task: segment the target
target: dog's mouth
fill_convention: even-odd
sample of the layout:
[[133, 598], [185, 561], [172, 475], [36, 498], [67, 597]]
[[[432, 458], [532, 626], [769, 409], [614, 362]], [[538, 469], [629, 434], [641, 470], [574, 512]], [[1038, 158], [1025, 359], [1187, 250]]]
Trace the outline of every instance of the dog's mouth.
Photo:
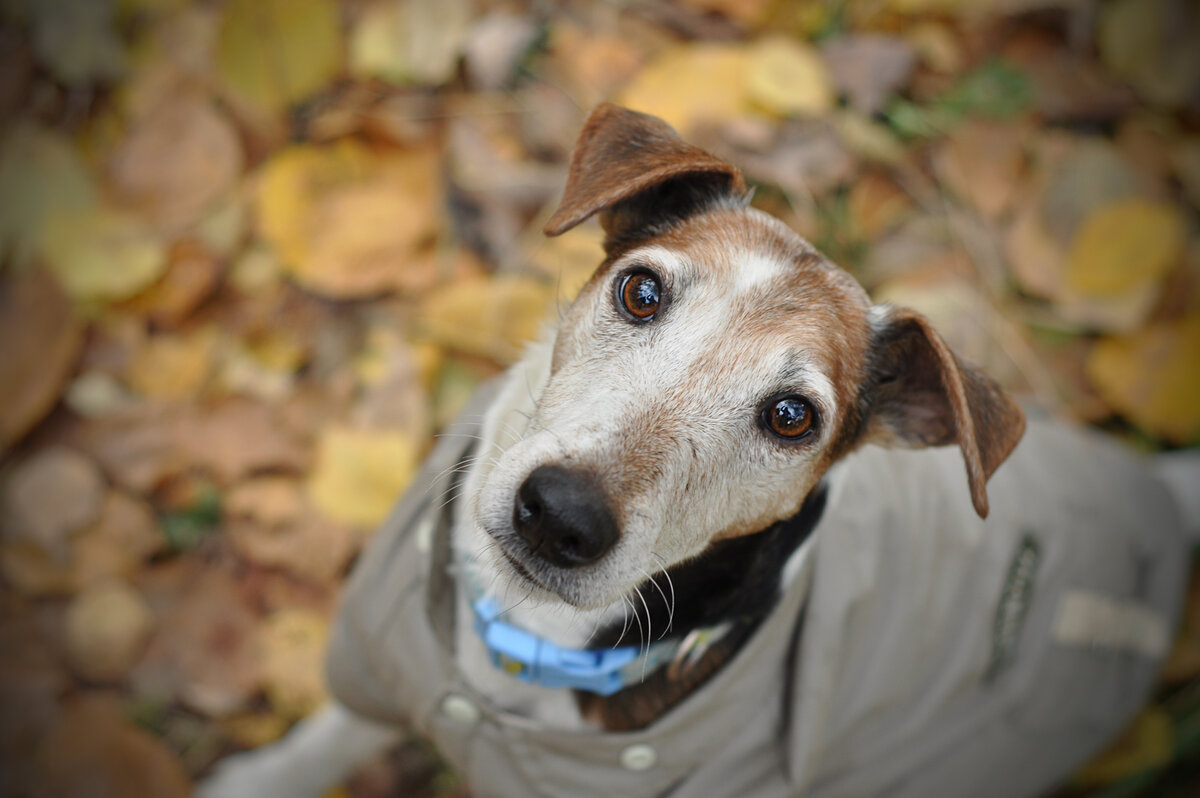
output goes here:
[[538, 580], [522, 562], [514, 555], [507, 551], [502, 542], [499, 546], [499, 550], [501, 554], [515, 573], [530, 586], [539, 590], [551, 593], [556, 593]]

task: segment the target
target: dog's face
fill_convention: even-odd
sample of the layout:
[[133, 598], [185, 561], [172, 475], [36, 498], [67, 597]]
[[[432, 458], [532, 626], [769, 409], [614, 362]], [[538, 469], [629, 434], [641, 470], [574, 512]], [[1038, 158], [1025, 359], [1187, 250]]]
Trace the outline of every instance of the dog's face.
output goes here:
[[[533, 593], [546, 591], [581, 609], [612, 605], [654, 573], [697, 555], [716, 539], [755, 532], [796, 513], [809, 492], [835, 459], [865, 441], [906, 445], [962, 442], [964, 430], [971, 434], [968, 468], [980, 513], [987, 512], [982, 483], [1020, 436], [1019, 412], [984, 378], [961, 368], [919, 316], [872, 306], [860, 286], [779, 221], [746, 206], [739, 176], [733, 168], [685, 144], [658, 120], [606, 105], [593, 114], [576, 151], [564, 204], [547, 229], [557, 234], [599, 211], [608, 234], [608, 257], [564, 317], [556, 340], [551, 372], [523, 437], [500, 455], [478, 495], [475, 518], [498, 545], [500, 566]], [[972, 425], [969, 393], [1001, 435], [962, 429]]]

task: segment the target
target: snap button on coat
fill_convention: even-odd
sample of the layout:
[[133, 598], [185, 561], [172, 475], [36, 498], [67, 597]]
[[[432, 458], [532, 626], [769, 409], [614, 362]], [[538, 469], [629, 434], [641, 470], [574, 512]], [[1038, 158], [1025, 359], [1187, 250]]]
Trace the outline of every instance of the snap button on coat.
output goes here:
[[657, 754], [652, 746], [645, 744], [634, 744], [625, 748], [621, 753], [620, 760], [622, 767], [630, 771], [644, 771], [654, 766], [657, 761]]

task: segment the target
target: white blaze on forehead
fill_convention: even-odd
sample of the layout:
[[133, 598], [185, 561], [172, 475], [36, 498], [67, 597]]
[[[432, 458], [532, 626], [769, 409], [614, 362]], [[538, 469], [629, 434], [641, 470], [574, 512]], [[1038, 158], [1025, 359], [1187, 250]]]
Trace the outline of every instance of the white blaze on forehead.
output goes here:
[[783, 265], [776, 259], [759, 253], [745, 252], [733, 257], [734, 269], [734, 288], [737, 293], [743, 293], [754, 289], [769, 282], [782, 273]]

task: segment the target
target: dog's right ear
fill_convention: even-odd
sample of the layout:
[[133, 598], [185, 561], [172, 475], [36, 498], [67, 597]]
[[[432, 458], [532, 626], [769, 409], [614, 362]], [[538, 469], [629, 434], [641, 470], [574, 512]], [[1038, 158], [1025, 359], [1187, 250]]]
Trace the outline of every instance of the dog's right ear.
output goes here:
[[562, 202], [543, 230], [547, 236], [559, 236], [597, 213], [607, 234], [605, 246], [610, 253], [615, 246], [654, 231], [699, 210], [716, 199], [746, 197], [745, 183], [737, 168], [687, 143], [668, 125], [658, 118], [610, 104], [601, 104], [589, 115], [573, 152]]

